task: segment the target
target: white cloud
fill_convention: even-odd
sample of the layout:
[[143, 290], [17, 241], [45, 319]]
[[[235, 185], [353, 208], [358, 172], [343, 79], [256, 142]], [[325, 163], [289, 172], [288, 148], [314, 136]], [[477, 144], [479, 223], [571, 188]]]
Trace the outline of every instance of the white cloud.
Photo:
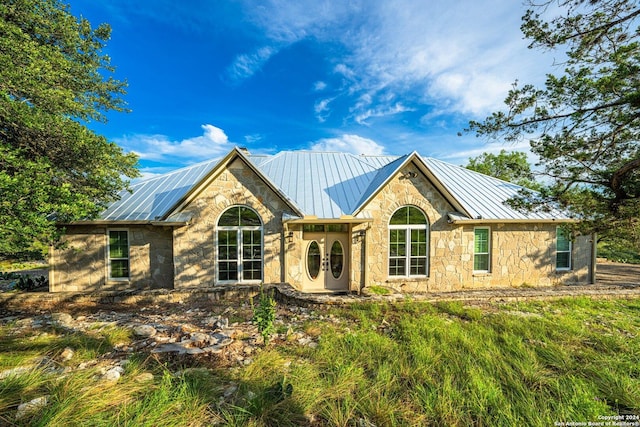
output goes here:
[[334, 98], [328, 98], [326, 99], [322, 99], [315, 102], [314, 109], [315, 115], [318, 121], [321, 123], [325, 122], [327, 118], [331, 112], [329, 108], [329, 105]]
[[238, 55], [232, 63], [227, 69], [228, 76], [235, 82], [244, 80], [252, 76], [262, 68], [262, 67], [277, 50], [273, 47], [265, 46], [258, 49], [254, 52], [250, 54], [244, 54]]
[[386, 153], [384, 147], [372, 140], [367, 138], [352, 134], [344, 134], [336, 138], [327, 138], [319, 140], [311, 146], [311, 149], [315, 151], [331, 151], [346, 152], [356, 154], [381, 155]]
[[346, 80], [342, 95], [354, 97], [350, 113], [354, 120], [362, 122], [369, 118], [378, 117], [375, 112], [391, 111], [400, 102], [409, 107], [416, 105], [446, 105], [448, 112], [483, 116], [500, 107], [510, 85], [515, 79], [539, 84], [552, 61], [540, 61], [541, 54], [527, 49], [519, 29], [524, 9], [521, 3], [501, 0], [442, 2], [399, 0], [392, 2], [310, 0], [291, 2], [283, 0], [269, 0], [256, 7], [253, 2], [247, 2], [245, 8], [250, 20], [261, 29], [274, 46], [291, 44], [308, 37], [318, 42], [339, 43], [346, 48], [343, 56], [329, 58], [336, 64], [332, 71]]
[[166, 161], [173, 158], [204, 160], [224, 154], [232, 149], [234, 144], [230, 143], [227, 136], [223, 130], [215, 126], [209, 124], [201, 125], [203, 131], [203, 135], [186, 139], [179, 141], [171, 141], [166, 135], [130, 135], [116, 140], [116, 142], [127, 150], [135, 152], [142, 160], [161, 161]]
[[370, 118], [383, 117], [397, 114], [408, 111], [413, 111], [413, 109], [404, 106], [400, 103], [396, 103], [395, 105], [391, 106], [379, 107], [374, 109], [370, 109], [361, 112], [355, 116], [355, 121], [360, 124], [367, 124], [367, 120]]
[[325, 90], [327, 87], [328, 86], [326, 82], [322, 81], [316, 81], [313, 86], [313, 90], [317, 92], [319, 92]]

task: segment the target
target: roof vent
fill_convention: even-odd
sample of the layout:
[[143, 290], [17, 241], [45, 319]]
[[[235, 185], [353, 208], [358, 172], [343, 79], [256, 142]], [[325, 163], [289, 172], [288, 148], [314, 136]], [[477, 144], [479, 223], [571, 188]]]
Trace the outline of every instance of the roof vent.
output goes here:
[[238, 147], [239, 152], [240, 151], [244, 154], [249, 155], [250, 153], [247, 147]]

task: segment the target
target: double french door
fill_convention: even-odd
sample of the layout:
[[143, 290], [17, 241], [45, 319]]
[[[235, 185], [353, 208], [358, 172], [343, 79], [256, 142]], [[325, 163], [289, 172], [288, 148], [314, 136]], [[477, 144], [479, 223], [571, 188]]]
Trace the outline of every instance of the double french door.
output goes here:
[[305, 249], [305, 263], [304, 289], [310, 291], [318, 291], [329, 290], [333, 291], [348, 290], [349, 283], [347, 246], [348, 238], [347, 233], [339, 233], [325, 232], [313, 233], [309, 232], [304, 235]]

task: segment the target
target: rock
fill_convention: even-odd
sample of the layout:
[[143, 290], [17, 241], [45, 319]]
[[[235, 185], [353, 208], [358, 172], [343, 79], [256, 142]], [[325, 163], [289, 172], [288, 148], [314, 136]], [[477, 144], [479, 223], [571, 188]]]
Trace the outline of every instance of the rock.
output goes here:
[[221, 353], [223, 348], [222, 347], [218, 345], [213, 345], [215, 346], [211, 346], [203, 348], [203, 352], [214, 354], [216, 354]]
[[19, 405], [15, 417], [16, 420], [20, 420], [25, 417], [32, 414], [40, 409], [44, 408], [48, 404], [49, 396], [41, 396], [30, 401]]
[[6, 370], [0, 372], [0, 380], [2, 380], [12, 376], [19, 376], [24, 374], [27, 373], [30, 369], [26, 367], [18, 367]]
[[66, 347], [60, 355], [60, 359], [64, 361], [68, 361], [72, 359], [74, 355], [74, 352], [72, 348]]
[[144, 372], [136, 376], [134, 380], [137, 382], [145, 382], [152, 381], [154, 378], [153, 374], [148, 372]]
[[235, 393], [238, 389], [238, 385], [234, 383], [232, 383], [227, 387], [223, 393], [224, 398], [228, 398]]
[[209, 326], [215, 330], [216, 329], [223, 329], [228, 328], [229, 324], [228, 318], [220, 316], [213, 316], [206, 319], [205, 322], [206, 325]]
[[195, 332], [190, 334], [190, 339], [195, 343], [206, 343], [210, 342], [211, 338], [211, 336], [207, 334], [199, 332]]
[[170, 353], [175, 352], [179, 354], [184, 354], [186, 353], [186, 349], [183, 345], [176, 343], [166, 343], [168, 344], [163, 344], [159, 346], [158, 346], [151, 351], [151, 353]]
[[153, 337], [157, 333], [156, 329], [153, 326], [149, 325], [137, 325], [133, 330], [134, 335], [138, 337], [148, 338], [149, 337]]
[[103, 380], [112, 381], [118, 381], [120, 378], [123, 373], [124, 375], [124, 370], [121, 366], [117, 366], [110, 369], [104, 374], [102, 378]]
[[59, 312], [57, 313], [52, 313], [51, 318], [53, 323], [58, 325], [67, 327], [72, 325], [73, 319], [73, 317], [67, 313]]

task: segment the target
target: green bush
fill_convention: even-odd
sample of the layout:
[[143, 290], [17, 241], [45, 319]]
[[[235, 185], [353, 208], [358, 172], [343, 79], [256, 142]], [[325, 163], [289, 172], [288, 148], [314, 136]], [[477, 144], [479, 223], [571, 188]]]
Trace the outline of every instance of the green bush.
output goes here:
[[254, 312], [252, 320], [257, 326], [259, 332], [263, 338], [265, 346], [269, 340], [271, 334], [275, 332], [275, 327], [274, 323], [276, 315], [276, 302], [271, 295], [265, 293], [262, 287], [261, 287], [257, 306], [254, 307], [253, 312]]

